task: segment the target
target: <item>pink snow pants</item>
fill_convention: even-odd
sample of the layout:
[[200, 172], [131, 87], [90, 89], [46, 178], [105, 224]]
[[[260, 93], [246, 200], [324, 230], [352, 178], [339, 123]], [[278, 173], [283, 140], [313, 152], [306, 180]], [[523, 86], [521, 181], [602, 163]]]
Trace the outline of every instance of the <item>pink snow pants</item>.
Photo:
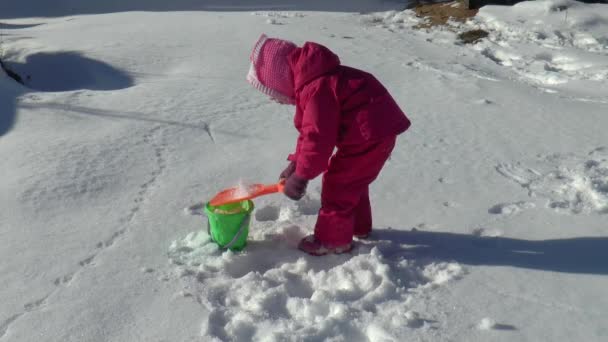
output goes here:
[[361, 235], [371, 232], [372, 226], [372, 217], [369, 196], [369, 185], [376, 179], [385, 163], [389, 157], [396, 143], [396, 135], [380, 141], [370, 142], [353, 147], [339, 149], [330, 160], [328, 169], [323, 176], [321, 200], [321, 205], [314, 233], [316, 240], [327, 246], [341, 246], [351, 242], [354, 234]]

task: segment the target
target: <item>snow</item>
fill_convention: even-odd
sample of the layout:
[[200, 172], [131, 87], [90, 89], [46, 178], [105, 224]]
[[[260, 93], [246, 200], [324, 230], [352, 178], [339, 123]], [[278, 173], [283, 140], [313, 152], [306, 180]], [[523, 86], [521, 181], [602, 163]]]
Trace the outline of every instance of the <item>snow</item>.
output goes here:
[[534, 169], [526, 167], [520, 164], [500, 164], [496, 170], [507, 178], [512, 180], [528, 190], [531, 197], [542, 197], [547, 199], [546, 206], [559, 212], [564, 210], [573, 214], [590, 213], [598, 213], [603, 214], [608, 213], [608, 185], [607, 181], [608, 169], [608, 155], [604, 146], [593, 150], [583, 157], [571, 155], [564, 155], [556, 154], [544, 157], [537, 164], [547, 170], [542, 173]]
[[[502, 11], [495, 7], [483, 8], [477, 18], [479, 26], [492, 32], [488, 43], [482, 44], [478, 47], [486, 56], [499, 64], [510, 67], [527, 82], [550, 89], [559, 89], [561, 85], [573, 82], [595, 84], [608, 78], [608, 63], [605, 58], [608, 53], [608, 14], [601, 4], [585, 4], [574, 1], [550, 1], [545, 0], [524, 2], [514, 5], [511, 11]], [[599, 84], [600, 95], [608, 92], [604, 84]]]
[[479, 329], [482, 330], [489, 330], [493, 329], [496, 325], [496, 321], [495, 323], [491, 318], [487, 318], [487, 317], [481, 320], [478, 326]]
[[236, 187], [236, 189], [234, 193], [234, 196], [239, 198], [246, 197], [250, 195], [250, 185], [246, 184], [241, 180], [240, 180]]
[[[52, 6], [38, 0], [0, 3], [3, 60], [14, 70], [29, 77], [24, 88], [0, 72], [0, 228], [0, 341], [572, 341], [606, 341], [607, 287], [608, 283], [606, 219], [608, 212], [608, 32], [607, 5], [562, 0], [528, 1], [511, 7], [485, 6], [470, 23], [419, 30], [411, 28], [422, 21], [400, 2], [365, 0], [329, 4], [323, 1], [139, 1], [56, 1]], [[276, 105], [247, 84], [248, 56], [253, 43], [262, 32], [301, 43], [310, 39], [328, 45], [346, 64], [372, 72], [385, 84], [414, 123], [400, 139], [389, 163], [371, 189], [375, 228], [370, 240], [357, 240], [351, 254], [316, 258], [297, 251], [297, 242], [312, 231], [320, 203], [320, 180], [312, 181], [305, 198], [297, 203], [277, 194], [255, 198], [248, 245], [243, 252], [222, 251], [208, 237], [202, 205], [218, 191], [239, 184], [274, 183], [296, 143], [291, 107]], [[490, 36], [473, 45], [459, 43], [457, 33], [481, 27]]]
[[[191, 233], [183, 241], [174, 241], [169, 252], [172, 263], [177, 266], [174, 272], [185, 281], [188, 296], [196, 296], [210, 310], [208, 322], [203, 325], [202, 334], [208, 338], [218, 337], [222, 340], [267, 339], [324, 340], [340, 336], [345, 339], [360, 339], [369, 334], [376, 336], [379, 329], [393, 333], [405, 329], [404, 334], [413, 325], [425, 325], [418, 316], [407, 309], [411, 291], [424, 292], [427, 288], [445, 283], [455, 278], [463, 271], [458, 264], [434, 263], [422, 266], [402, 258], [394, 270], [378, 247], [360, 246], [353, 256], [331, 256], [325, 260], [294, 254], [294, 247], [302, 236], [298, 228], [291, 226], [282, 233], [251, 241], [244, 255], [220, 251], [204, 232]], [[394, 272], [403, 273], [401, 277], [395, 277]], [[399, 250], [388, 250], [398, 254]]]

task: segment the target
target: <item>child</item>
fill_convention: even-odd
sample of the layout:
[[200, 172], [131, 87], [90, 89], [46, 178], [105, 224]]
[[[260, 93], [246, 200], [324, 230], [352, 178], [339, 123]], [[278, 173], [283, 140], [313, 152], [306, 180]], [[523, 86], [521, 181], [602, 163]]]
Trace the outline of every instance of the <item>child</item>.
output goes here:
[[301, 199], [305, 192], [308, 182], [323, 173], [321, 207], [313, 235], [305, 237], [299, 244], [299, 249], [313, 255], [347, 252], [351, 250], [353, 237], [368, 238], [372, 228], [372, 219], [368, 188], [377, 177], [395, 145], [396, 136], [408, 129], [411, 123], [381, 83], [370, 74], [353, 68], [341, 65], [338, 57], [324, 46], [309, 41], [299, 48], [291, 42], [262, 35], [255, 45], [250, 58], [252, 63], [247, 79], [253, 86], [279, 103], [296, 105], [294, 122], [299, 134], [295, 152], [288, 157], [290, 163], [279, 177], [286, 179], [284, 194], [295, 201]]

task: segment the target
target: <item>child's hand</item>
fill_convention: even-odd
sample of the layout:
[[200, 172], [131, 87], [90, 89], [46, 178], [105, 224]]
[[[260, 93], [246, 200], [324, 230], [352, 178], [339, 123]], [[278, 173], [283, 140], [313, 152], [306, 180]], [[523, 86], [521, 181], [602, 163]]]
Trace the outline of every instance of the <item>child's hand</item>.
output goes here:
[[289, 198], [296, 201], [301, 199], [304, 195], [306, 191], [308, 180], [298, 177], [294, 172], [288, 178], [285, 184], [283, 192]]
[[281, 173], [279, 179], [286, 179], [288, 178], [295, 172], [296, 168], [296, 163], [292, 161]]

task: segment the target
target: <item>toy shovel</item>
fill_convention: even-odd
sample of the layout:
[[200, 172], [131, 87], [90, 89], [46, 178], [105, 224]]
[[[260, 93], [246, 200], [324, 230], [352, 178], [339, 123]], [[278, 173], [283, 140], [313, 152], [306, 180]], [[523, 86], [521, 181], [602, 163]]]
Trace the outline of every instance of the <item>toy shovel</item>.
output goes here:
[[267, 185], [261, 184], [253, 184], [243, 187], [235, 187], [226, 189], [218, 193], [210, 200], [209, 204], [214, 207], [217, 206], [235, 203], [255, 198], [261, 196], [274, 193], [283, 192], [284, 184], [285, 180], [281, 180], [279, 183]]

